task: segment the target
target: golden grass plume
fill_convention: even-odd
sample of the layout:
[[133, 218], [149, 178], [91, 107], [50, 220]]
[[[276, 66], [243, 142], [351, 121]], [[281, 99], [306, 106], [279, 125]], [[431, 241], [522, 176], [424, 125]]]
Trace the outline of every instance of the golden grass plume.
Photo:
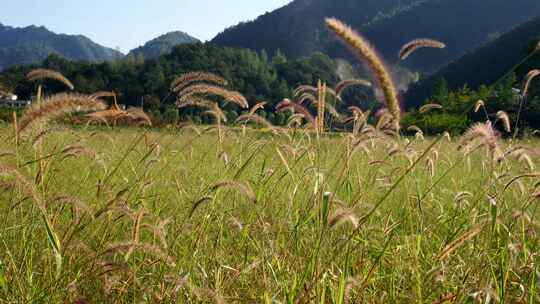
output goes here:
[[29, 81], [33, 81], [45, 79], [51, 79], [56, 80], [62, 83], [67, 86], [70, 90], [74, 90], [74, 87], [70, 80], [60, 73], [56, 71], [48, 69], [37, 69], [33, 70], [27, 74], [27, 80]]
[[99, 91], [89, 95], [95, 98], [113, 97], [115, 97], [117, 96], [115, 92], [111, 91]]
[[401, 111], [394, 84], [390, 75], [383, 63], [374, 50], [364, 38], [347, 25], [336, 19], [332, 18], [327, 18], [326, 21], [327, 26], [339, 37], [354, 49], [360, 57], [365, 59], [369, 65], [377, 79], [384, 93], [386, 104], [394, 120], [395, 128], [399, 129], [401, 117]]
[[485, 107], [485, 102], [482, 100], [478, 100], [475, 105], [474, 110], [475, 114], [476, 113], [480, 110], [481, 107]]
[[402, 46], [400, 50], [399, 55], [400, 60], [404, 60], [417, 50], [421, 48], [437, 48], [442, 49], [446, 47], [447, 46], [443, 43], [439, 41], [431, 39], [416, 39], [409, 42]]
[[310, 112], [304, 107], [303, 106], [293, 102], [288, 99], [284, 99], [283, 101], [276, 105], [276, 111], [279, 112], [283, 112], [289, 110], [294, 113], [298, 113], [303, 115], [303, 118], [307, 120], [310, 124], [312, 127], [316, 127], [316, 120]]
[[249, 184], [231, 180], [224, 180], [226, 181], [222, 181], [218, 182], [211, 186], [211, 190], [213, 191], [217, 191], [218, 189], [227, 188], [235, 189], [239, 192], [245, 195], [248, 199], [254, 203], [257, 203], [257, 199], [255, 194]]
[[482, 227], [476, 227], [466, 232], [461, 236], [457, 239], [450, 243], [439, 253], [437, 258], [442, 261], [447, 259], [452, 253], [464, 244], [469, 240], [470, 240], [480, 233], [482, 231]]
[[523, 96], [527, 96], [529, 92], [530, 85], [533, 79], [538, 76], [540, 75], [540, 70], [538, 69], [533, 70], [529, 71], [524, 80], [523, 86], [522, 93]]
[[304, 93], [300, 96], [298, 97], [297, 102], [297, 103], [301, 105], [305, 102], [307, 101], [312, 105], [317, 106], [318, 104], [318, 99], [311, 93], [306, 93], [308, 92]]
[[462, 149], [468, 150], [474, 142], [478, 139], [481, 141], [478, 147], [486, 147], [493, 161], [500, 161], [504, 157], [504, 153], [501, 150], [500, 146], [498, 142], [499, 136], [493, 127], [490, 121], [485, 122], [487, 123], [478, 123], [469, 128], [466, 132], [461, 138], [459, 142], [459, 148]]
[[420, 106], [419, 113], [424, 114], [434, 109], [441, 109], [444, 107], [438, 104], [432, 103], [428, 103], [421, 107]]
[[106, 105], [100, 100], [87, 95], [61, 93], [45, 99], [43, 103], [32, 105], [19, 121], [18, 130], [19, 133], [24, 132], [28, 127], [37, 122], [45, 122], [69, 113], [80, 112], [92, 112], [106, 109]]
[[179, 93], [180, 97], [177, 102], [177, 105], [184, 103], [194, 96], [218, 96], [223, 98], [226, 102], [230, 102], [234, 103], [243, 108], [249, 108], [249, 104], [245, 98], [241, 93], [234, 91], [230, 91], [226, 89], [216, 86], [212, 85], [201, 84], [198, 84], [187, 87]]
[[183, 74], [172, 81], [170, 88], [173, 92], [178, 92], [190, 85], [197, 82], [202, 82], [209, 83], [221, 86], [225, 86], [229, 84], [225, 79], [217, 75], [211, 73], [198, 71], [196, 72], [192, 72]]
[[499, 121], [500, 120], [503, 124], [504, 128], [506, 132], [511, 132], [511, 127], [509, 115], [504, 111], [498, 111], [496, 115]]
[[355, 214], [353, 210], [345, 209], [339, 209], [329, 218], [328, 223], [330, 227], [336, 227], [348, 222], [352, 225], [355, 229], [359, 227], [359, 219], [357, 215]]
[[89, 122], [100, 122], [107, 123], [110, 121], [115, 121], [119, 119], [124, 115], [125, 115], [124, 111], [122, 111], [115, 109], [106, 109], [108, 110], [99, 111], [87, 114], [86, 116], [89, 120]]
[[268, 102], [259, 102], [250, 109], [249, 114], [255, 114], [258, 110], [263, 109], [264, 109], [264, 108], [267, 103]]
[[141, 108], [135, 107], [130, 107], [126, 112], [125, 110], [126, 116], [128, 120], [148, 125], [148, 126], [152, 126], [152, 121], [148, 114], [144, 112], [145, 111]]
[[[297, 97], [302, 95], [305, 93], [310, 93], [315, 96], [319, 92], [318, 88], [313, 86], [307, 85], [302, 85], [298, 87], [293, 91], [293, 96]], [[340, 96], [337, 93], [334, 89], [326, 87], [326, 94], [332, 96], [338, 100], [341, 100]]]
[[175, 266], [175, 259], [167, 254], [162, 249], [157, 246], [151, 244], [139, 242], [127, 241], [123, 242], [114, 243], [110, 244], [105, 251], [104, 254], [113, 254], [119, 252], [128, 252], [136, 250], [140, 250], [146, 254], [149, 254], [167, 263], [172, 266]]
[[407, 131], [416, 132], [414, 133], [419, 133], [423, 134], [424, 133], [420, 128], [415, 125], [412, 125], [407, 128]]
[[15, 181], [15, 185], [18, 185], [21, 189], [22, 193], [31, 198], [32, 198], [37, 206], [44, 215], [46, 214], [46, 206], [45, 202], [37, 190], [34, 183], [29, 181], [19, 170], [13, 167], [6, 165], [0, 164], [0, 177], [12, 177]]
[[343, 80], [336, 85], [335, 91], [338, 96], [341, 96], [344, 90], [352, 86], [359, 86], [372, 87], [372, 83], [366, 80], [362, 79], [352, 78], [354, 79], [347, 79]]
[[202, 113], [214, 117], [216, 123], [219, 124], [222, 122], [226, 123], [227, 121], [226, 115], [224, 113], [219, 106], [215, 103], [213, 103], [211, 109], [204, 112]]
[[178, 108], [182, 108], [190, 106], [194, 106], [206, 108], [211, 108], [214, 101], [212, 101], [206, 98], [198, 96], [192, 96], [192, 97], [183, 101], [178, 100], [176, 104]]
[[270, 129], [274, 129], [274, 126], [267, 120], [260, 116], [256, 114], [245, 114], [240, 116], [239, 116], [236, 121], [237, 122], [254, 122], [261, 125], [262, 126]]

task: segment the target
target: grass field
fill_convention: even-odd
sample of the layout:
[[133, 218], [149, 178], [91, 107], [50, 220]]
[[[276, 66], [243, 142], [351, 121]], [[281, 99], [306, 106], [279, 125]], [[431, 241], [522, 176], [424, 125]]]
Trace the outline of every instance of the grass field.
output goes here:
[[[216, 128], [191, 127], [180, 130], [146, 131], [142, 129], [72, 129], [56, 126], [40, 137], [26, 136], [16, 145], [12, 126], [3, 124], [0, 129], [0, 303], [40, 303], [366, 303], [531, 303], [539, 301], [539, 276], [538, 177], [532, 168], [540, 147], [539, 142], [499, 143], [505, 154], [501, 163], [493, 162], [483, 147], [466, 156], [457, 150], [457, 139], [439, 138], [421, 139], [339, 134], [318, 137], [301, 129], [280, 135], [243, 128], [222, 130], [223, 144], [219, 142]], [[520, 161], [512, 156], [519, 144], [529, 154], [520, 153]]]

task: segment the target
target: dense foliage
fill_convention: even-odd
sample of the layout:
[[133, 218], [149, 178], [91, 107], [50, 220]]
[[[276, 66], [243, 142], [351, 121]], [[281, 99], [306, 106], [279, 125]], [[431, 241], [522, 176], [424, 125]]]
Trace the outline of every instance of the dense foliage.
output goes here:
[[17, 64], [25, 64], [41, 62], [51, 54], [59, 54], [66, 58], [76, 60], [100, 61], [116, 59], [124, 56], [120, 52], [104, 47], [93, 42], [86, 37], [79, 35], [71, 35], [57, 34], [50, 31], [43, 27], [30, 26], [23, 28], [17, 28], [6, 26], [0, 24], [0, 69]]
[[[207, 71], [221, 76], [228, 80], [230, 88], [240, 92], [245, 95], [251, 105], [263, 100], [269, 103], [264, 112], [259, 113], [275, 124], [283, 123], [283, 116], [274, 114], [274, 105], [284, 98], [290, 98], [294, 89], [301, 84], [315, 85], [319, 78], [332, 86], [340, 80], [337, 75], [338, 64], [341, 75], [352, 74], [350, 65], [343, 61], [334, 61], [325, 55], [318, 53], [308, 57], [289, 61], [282, 53], [278, 52], [271, 57], [265, 52], [258, 53], [251, 50], [222, 47], [211, 44], [196, 43], [176, 46], [172, 53], [148, 60], [129, 56], [122, 60], [95, 64], [86, 62], [72, 62], [52, 55], [39, 66], [59, 71], [73, 81], [77, 91], [84, 93], [93, 93], [97, 91], [110, 90], [120, 93], [119, 102], [129, 106], [142, 106], [148, 111], [167, 120], [175, 117], [175, 96], [170, 94], [170, 84], [174, 78], [183, 73], [194, 71]], [[38, 65], [14, 67], [4, 71], [0, 76], [0, 82], [4, 83], [23, 99], [31, 98], [35, 92], [36, 84], [25, 81], [25, 74]], [[348, 91], [341, 106], [344, 111], [348, 105], [354, 104], [362, 107], [373, 106], [369, 91], [353, 88]], [[65, 90], [61, 84], [47, 81], [45, 90], [48, 94]], [[237, 107], [230, 105], [224, 109], [232, 119], [241, 114]], [[181, 112], [196, 121], [200, 120], [192, 108]]]
[[[413, 110], [407, 118], [408, 124], [414, 124], [429, 132], [441, 131], [440, 124], [450, 129], [458, 131], [463, 131], [470, 121], [486, 120], [485, 113], [475, 114], [472, 110], [477, 101], [481, 99], [485, 102], [488, 114], [493, 118], [495, 113], [500, 110], [505, 110], [509, 115], [514, 125], [521, 101], [521, 93], [522, 83], [529, 70], [540, 68], [540, 50], [538, 46], [540, 42], [540, 18], [536, 18], [497, 39], [491, 43], [470, 53], [416, 84], [411, 87], [404, 97], [408, 111]], [[529, 90], [528, 98], [524, 102], [520, 119], [524, 124], [520, 131], [540, 129], [540, 83], [539, 79], [534, 79]], [[415, 114], [414, 109], [426, 103], [437, 103], [443, 105], [444, 117], [434, 117], [442, 111], [427, 116]]]
[[294, 57], [308, 55], [316, 51], [321, 51], [335, 58], [339, 57], [350, 58], [350, 54], [336, 43], [335, 38], [326, 30], [322, 21], [325, 16], [337, 17], [361, 32], [374, 44], [388, 61], [393, 62], [397, 60], [397, 52], [402, 44], [419, 37], [435, 38], [444, 41], [448, 46], [446, 50], [425, 52], [422, 56], [412, 56], [405, 65], [410, 68], [431, 71], [483, 43], [540, 14], [540, 2], [536, 0], [518, 0], [514, 1], [496, 0], [473, 1], [467, 0], [408, 0], [404, 1], [390, 0], [371, 0], [367, 1], [347, 0], [332, 1], [326, 0], [297, 0], [282, 8], [262, 16], [251, 22], [243, 23], [226, 30], [212, 41], [221, 45], [245, 47], [258, 50], [265, 49], [270, 52], [280, 49], [289, 56]]
[[[445, 80], [441, 79], [436, 85], [431, 98], [432, 102], [442, 105], [442, 109], [433, 110], [422, 114], [411, 108], [404, 122], [405, 126], [416, 125], [425, 132], [432, 134], [441, 133], [448, 130], [457, 133], [464, 132], [474, 121], [487, 121], [486, 112], [491, 120], [496, 121], [496, 112], [503, 110], [509, 114], [512, 126], [515, 126], [520, 103], [522, 99], [521, 95], [515, 90], [516, 82], [515, 74], [512, 74], [499, 83], [491, 86], [482, 85], [477, 89], [473, 90], [467, 85], [455, 90], [450, 90]], [[526, 132], [540, 128], [540, 97], [533, 92], [525, 102], [524, 109], [520, 116], [520, 132]], [[476, 103], [480, 100], [484, 101], [486, 111], [482, 109], [475, 112]], [[504, 132], [501, 123], [497, 128], [507, 136], [514, 134], [512, 132]]]

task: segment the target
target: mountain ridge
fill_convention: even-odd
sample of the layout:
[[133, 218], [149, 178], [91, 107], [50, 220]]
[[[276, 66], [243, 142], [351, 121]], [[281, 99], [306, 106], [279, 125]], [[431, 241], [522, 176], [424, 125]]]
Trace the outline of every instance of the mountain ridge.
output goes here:
[[182, 31], [171, 31], [146, 42], [145, 44], [134, 49], [129, 52], [127, 56], [131, 55], [134, 56], [141, 55], [145, 58], [150, 59], [158, 57], [163, 54], [170, 53], [175, 46], [180, 44], [191, 43], [196, 43], [201, 41]]
[[468, 52], [463, 56], [452, 62], [433, 74], [413, 85], [405, 95], [405, 99], [415, 101], [411, 106], [415, 106], [428, 98], [439, 81], [443, 79], [450, 90], [457, 89], [465, 85], [474, 89], [483, 84], [492, 84], [498, 80], [516, 65], [522, 63], [515, 72], [519, 80], [531, 69], [540, 67], [540, 50], [526, 60], [522, 62], [540, 42], [540, 15], [514, 28], [497, 39], [478, 48]]
[[335, 17], [349, 24], [364, 35], [392, 65], [398, 63], [396, 55], [401, 45], [415, 38], [432, 38], [442, 40], [449, 45], [447, 49], [436, 52], [427, 52], [421, 57], [416, 56], [405, 62], [400, 64], [408, 68], [428, 72], [432, 72], [462, 55], [467, 51], [479, 46], [491, 37], [505, 32], [535, 16], [540, 15], [540, 1], [532, 0], [516, 0], [511, 2], [503, 0], [367, 0], [360, 3], [354, 0], [295, 0], [287, 5], [260, 16], [255, 20], [238, 24], [219, 33], [212, 41], [218, 45], [244, 47], [256, 50], [265, 50], [271, 54], [278, 49], [293, 58], [301, 57], [320, 50], [334, 58], [351, 58], [350, 53], [339, 44], [335, 38], [324, 26], [324, 17]]
[[89, 38], [83, 35], [79, 35], [59, 34], [51, 31], [43, 26], [32, 25], [25, 27], [16, 27], [5, 25], [0, 23], [0, 69], [15, 65], [37, 63], [47, 58], [51, 54], [57, 54], [71, 60], [83, 60], [95, 62], [112, 60], [120, 58], [124, 56], [122, 53], [111, 48], [106, 47], [94, 42]]

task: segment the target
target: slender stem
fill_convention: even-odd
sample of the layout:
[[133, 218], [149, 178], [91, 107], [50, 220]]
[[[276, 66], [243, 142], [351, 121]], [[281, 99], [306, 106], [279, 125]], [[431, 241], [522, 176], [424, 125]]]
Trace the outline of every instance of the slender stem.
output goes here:
[[485, 106], [486, 105], [482, 105], [483, 110], [486, 116], [487, 121], [491, 121], [489, 117], [489, 115]]
[[[42, 140], [40, 139], [37, 145], [36, 155], [36, 159], [40, 159], [40, 160], [37, 165], [38, 166], [38, 170], [37, 175], [38, 173], [39, 180], [36, 179], [36, 183], [37, 182], [42, 186], [43, 186], [44, 180], [44, 160], [42, 159], [43, 153]], [[42, 103], [42, 93], [43, 89], [42, 84], [38, 85], [36, 100], [37, 105], [40, 106]], [[40, 134], [43, 130], [43, 123], [42, 125], [40, 122], [38, 130]]]
[[19, 156], [19, 137], [18, 124], [18, 120], [16, 111], [13, 111], [12, 116], [13, 114], [13, 124], [15, 139], [16, 158], [17, 168], [18, 168], [20, 163]]
[[524, 105], [527, 100], [527, 96], [522, 96], [522, 98], [521, 98], [518, 112], [514, 128], [514, 133], [513, 137], [514, 141], [516, 139], [519, 132], [519, 124], [521, 115]]

